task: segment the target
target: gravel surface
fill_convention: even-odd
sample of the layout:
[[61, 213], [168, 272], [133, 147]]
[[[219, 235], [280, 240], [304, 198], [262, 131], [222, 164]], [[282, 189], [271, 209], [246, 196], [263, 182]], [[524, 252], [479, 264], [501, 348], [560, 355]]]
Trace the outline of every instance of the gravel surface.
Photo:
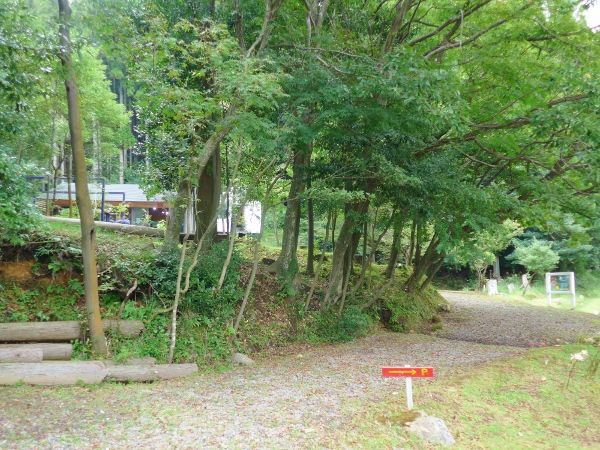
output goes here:
[[475, 364], [516, 354], [523, 350], [513, 348], [447, 340], [425, 335], [405, 335], [383, 332], [349, 344], [319, 347], [300, 354], [259, 359], [254, 367], [240, 368], [221, 374], [204, 374], [186, 379], [150, 384], [134, 384], [128, 385], [106, 384], [89, 387], [44, 388], [40, 387], [0, 387], [0, 448], [282, 448], [336, 448], [333, 436], [350, 418], [345, 407], [355, 402], [361, 403], [380, 400], [390, 395], [399, 395], [399, 402], [403, 402], [401, 380], [382, 380], [380, 366], [402, 364], [431, 364], [442, 374], [455, 365]]
[[556, 308], [506, 303], [498, 299], [481, 297], [455, 292], [441, 292], [451, 305], [451, 311], [443, 316], [443, 328], [434, 334], [442, 338], [491, 344], [523, 347], [546, 346], [561, 343], [571, 343], [600, 332], [600, 317], [587, 313], [554, 309]]
[[[223, 373], [205, 373], [185, 379], [148, 384], [109, 384], [53, 388], [18, 386], [0, 388], [0, 449], [26, 449], [140, 448], [147, 449], [180, 448], [336, 448], [336, 437], [351, 425], [353, 407], [395, 396], [401, 404], [404, 400], [401, 380], [381, 379], [380, 368], [387, 365], [421, 364], [434, 366], [439, 375], [488, 361], [520, 354], [529, 341], [574, 339], [584, 331], [595, 328], [595, 316], [494, 303], [483, 300], [457, 298], [451, 295], [452, 309], [440, 334], [452, 339], [424, 335], [381, 332], [353, 343], [291, 351], [287, 356], [259, 356], [256, 366], [239, 368]], [[416, 380], [416, 399], [419, 383], [436, 383], [429, 380]], [[513, 346], [489, 345], [494, 342], [508, 343]]]

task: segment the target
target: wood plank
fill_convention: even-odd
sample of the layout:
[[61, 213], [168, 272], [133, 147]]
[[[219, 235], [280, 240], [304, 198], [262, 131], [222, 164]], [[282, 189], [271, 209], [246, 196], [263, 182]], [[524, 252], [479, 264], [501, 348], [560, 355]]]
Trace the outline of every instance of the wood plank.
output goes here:
[[0, 363], [0, 385], [10, 385], [21, 383], [36, 385], [71, 385], [80, 382], [88, 384], [96, 384], [102, 382], [108, 373], [106, 367], [102, 362], [96, 361], [77, 362], [67, 361], [58, 362], [53, 361], [52, 362], [30, 363]]

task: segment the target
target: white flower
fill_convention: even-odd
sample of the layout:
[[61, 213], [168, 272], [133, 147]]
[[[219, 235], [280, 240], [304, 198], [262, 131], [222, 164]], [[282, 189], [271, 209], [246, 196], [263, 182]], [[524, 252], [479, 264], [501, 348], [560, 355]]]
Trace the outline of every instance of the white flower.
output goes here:
[[588, 356], [588, 351], [586, 350], [582, 350], [581, 352], [577, 353], [571, 355], [570, 360], [573, 361], [584, 361]]

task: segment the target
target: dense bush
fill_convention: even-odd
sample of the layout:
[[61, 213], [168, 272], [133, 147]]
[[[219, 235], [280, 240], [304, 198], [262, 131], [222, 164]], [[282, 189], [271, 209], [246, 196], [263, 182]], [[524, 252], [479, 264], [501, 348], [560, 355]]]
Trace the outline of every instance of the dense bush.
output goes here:
[[318, 311], [307, 317], [303, 333], [306, 340], [310, 342], [347, 342], [366, 335], [371, 331], [374, 324], [373, 318], [371, 314], [357, 306], [352, 305], [345, 308], [340, 316], [333, 310]]
[[430, 288], [425, 291], [417, 295], [407, 293], [400, 289], [393, 290], [384, 299], [382, 308], [380, 312], [382, 320], [387, 327], [394, 331], [415, 331], [422, 327], [435, 322], [439, 320], [439, 312], [445, 308], [447, 303], [434, 289]]
[[13, 244], [20, 244], [25, 242], [25, 234], [32, 231], [39, 220], [39, 215], [31, 203], [33, 194], [29, 185], [25, 177], [26, 173], [26, 169], [17, 163], [15, 159], [7, 154], [4, 149], [0, 146], [0, 242], [3, 241]]

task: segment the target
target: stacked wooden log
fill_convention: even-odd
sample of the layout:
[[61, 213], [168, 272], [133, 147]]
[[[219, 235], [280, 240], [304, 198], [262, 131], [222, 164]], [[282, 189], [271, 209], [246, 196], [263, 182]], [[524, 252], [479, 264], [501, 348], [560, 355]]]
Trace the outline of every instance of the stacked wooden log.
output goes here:
[[[72, 344], [65, 342], [84, 338], [84, 331], [79, 322], [72, 321], [52, 322], [0, 323], [0, 342], [6, 342], [0, 345], [0, 386], [21, 383], [40, 385], [66, 385], [78, 383], [95, 384], [105, 380], [127, 382], [133, 381], [137, 382], [163, 380], [186, 376], [198, 371], [197, 364], [156, 364], [155, 358], [143, 358], [131, 359], [120, 364], [110, 361], [70, 361], [73, 350]], [[118, 332], [127, 337], [135, 337], [143, 331], [143, 324], [139, 321], [127, 321], [103, 320], [104, 329]]]

